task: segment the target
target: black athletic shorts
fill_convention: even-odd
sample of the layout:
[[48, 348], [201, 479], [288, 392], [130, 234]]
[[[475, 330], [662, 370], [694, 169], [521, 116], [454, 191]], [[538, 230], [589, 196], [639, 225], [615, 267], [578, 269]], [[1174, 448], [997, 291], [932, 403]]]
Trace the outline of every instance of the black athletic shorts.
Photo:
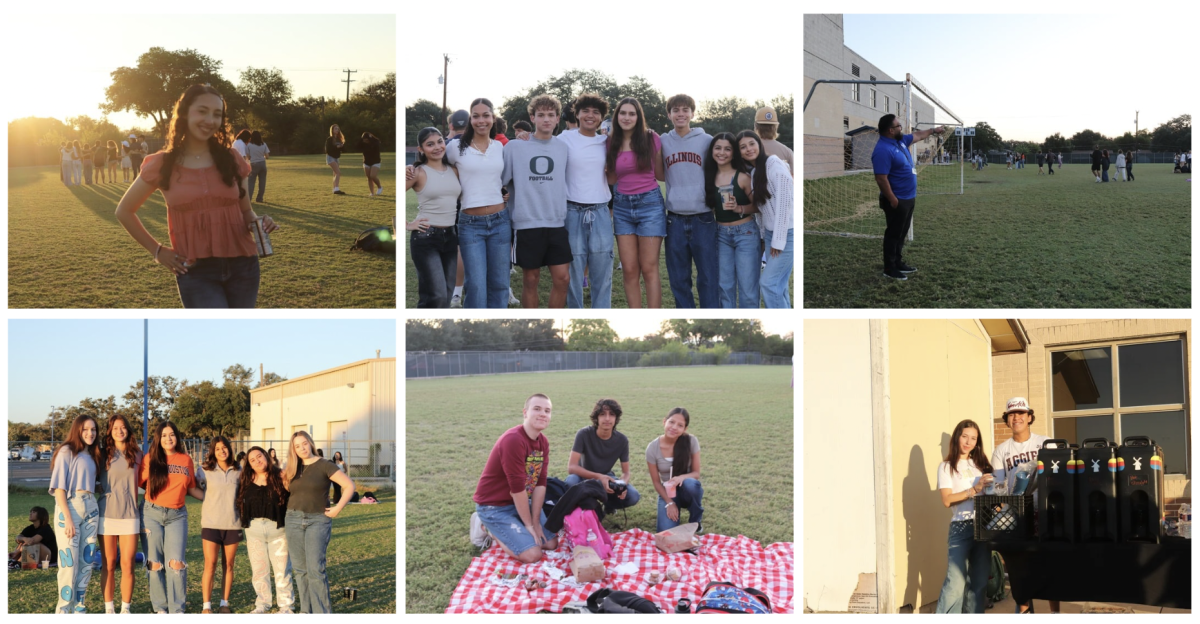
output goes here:
[[569, 264], [573, 258], [569, 242], [569, 236], [565, 227], [537, 228], [513, 230], [513, 243], [512, 262], [524, 269], [536, 269], [546, 266]]
[[242, 530], [223, 530], [206, 528], [202, 528], [201, 534], [202, 540], [224, 545], [236, 545], [242, 541]]

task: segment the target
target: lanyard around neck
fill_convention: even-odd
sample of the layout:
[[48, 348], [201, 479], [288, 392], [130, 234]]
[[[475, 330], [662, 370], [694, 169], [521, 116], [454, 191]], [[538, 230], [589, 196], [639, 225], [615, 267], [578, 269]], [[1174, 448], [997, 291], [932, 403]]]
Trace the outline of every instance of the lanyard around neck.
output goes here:
[[891, 139], [896, 142], [899, 150], [905, 154], [905, 159], [909, 169], [913, 169], [912, 156], [902, 142], [902, 138], [901, 140]]

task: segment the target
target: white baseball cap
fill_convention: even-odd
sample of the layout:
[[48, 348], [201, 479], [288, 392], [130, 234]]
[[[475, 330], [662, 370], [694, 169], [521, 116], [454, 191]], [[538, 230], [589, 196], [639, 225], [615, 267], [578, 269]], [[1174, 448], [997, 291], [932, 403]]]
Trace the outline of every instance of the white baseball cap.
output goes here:
[[135, 134], [130, 134], [128, 138], [132, 139], [136, 139], [137, 138]]
[[1016, 411], [1022, 411], [1029, 412], [1030, 408], [1027, 401], [1024, 397], [1013, 397], [1007, 401], [1005, 414], [1006, 416], [1010, 413]]

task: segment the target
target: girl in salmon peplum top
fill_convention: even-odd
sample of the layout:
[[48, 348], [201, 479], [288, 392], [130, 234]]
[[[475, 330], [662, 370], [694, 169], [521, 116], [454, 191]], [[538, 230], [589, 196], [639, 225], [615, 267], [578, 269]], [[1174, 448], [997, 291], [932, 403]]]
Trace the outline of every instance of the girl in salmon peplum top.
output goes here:
[[[181, 301], [185, 308], [253, 308], [256, 303], [259, 287], [259, 259], [251, 231], [258, 217], [251, 207], [245, 181], [251, 167], [230, 144], [230, 129], [226, 119], [225, 103], [219, 92], [207, 85], [193, 85], [178, 99], [169, 125], [165, 149], [145, 158], [140, 174], [121, 199], [115, 215], [136, 242], [175, 274]], [[136, 213], [156, 190], [161, 190], [167, 207], [170, 244], [160, 243], [147, 231]], [[267, 233], [279, 229], [270, 216], [263, 216], [263, 226]]]

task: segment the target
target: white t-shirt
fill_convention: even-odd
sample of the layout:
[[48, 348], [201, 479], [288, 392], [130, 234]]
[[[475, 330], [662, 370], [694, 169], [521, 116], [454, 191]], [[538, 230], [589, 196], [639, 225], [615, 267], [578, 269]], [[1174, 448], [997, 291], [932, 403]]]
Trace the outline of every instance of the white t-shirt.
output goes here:
[[446, 158], [451, 164], [456, 166], [462, 190], [460, 201], [463, 209], [484, 207], [503, 203], [501, 179], [504, 167], [503, 144], [492, 139], [485, 153], [470, 145], [460, 154], [459, 150], [460, 140], [455, 138], [446, 147]]
[[[950, 462], [942, 462], [938, 467], [937, 485], [938, 489], [951, 489], [952, 494], [957, 494], [975, 486], [982, 477], [983, 473], [972, 460], [960, 460], [955, 473], [950, 472]], [[973, 496], [963, 501], [952, 504], [953, 515], [951, 521], [973, 520], [974, 516], [974, 504]]]
[[996, 482], [1003, 482], [1008, 472], [1024, 462], [1036, 461], [1039, 450], [1044, 442], [1049, 439], [1048, 436], [1031, 433], [1029, 439], [1022, 443], [1017, 442], [1011, 438], [997, 446], [992, 456], [991, 461], [993, 466]]
[[576, 129], [561, 132], [555, 139], [567, 144], [569, 156], [566, 172], [567, 196], [568, 201], [583, 204], [594, 204], [607, 203], [611, 196], [605, 173], [607, 136], [598, 134], [593, 137], [586, 137]]
[[234, 140], [233, 146], [244, 158], [248, 159], [246, 145], [246, 143], [240, 139]]

